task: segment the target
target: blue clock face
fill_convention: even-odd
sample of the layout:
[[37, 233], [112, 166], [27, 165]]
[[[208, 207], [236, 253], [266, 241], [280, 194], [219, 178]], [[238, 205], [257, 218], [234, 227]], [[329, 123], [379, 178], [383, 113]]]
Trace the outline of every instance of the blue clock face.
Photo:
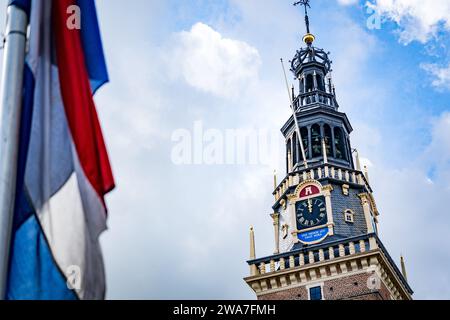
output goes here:
[[302, 230], [326, 224], [327, 222], [327, 217], [325, 201], [325, 197], [316, 197], [297, 202], [296, 205], [296, 217], [298, 230]]

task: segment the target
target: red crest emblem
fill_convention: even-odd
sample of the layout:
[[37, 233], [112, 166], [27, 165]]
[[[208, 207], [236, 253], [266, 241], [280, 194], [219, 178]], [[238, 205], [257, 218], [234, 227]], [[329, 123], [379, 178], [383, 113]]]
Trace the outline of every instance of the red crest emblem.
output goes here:
[[313, 196], [319, 194], [320, 194], [320, 189], [315, 185], [306, 185], [308, 186], [304, 186], [301, 190], [299, 196], [301, 198]]

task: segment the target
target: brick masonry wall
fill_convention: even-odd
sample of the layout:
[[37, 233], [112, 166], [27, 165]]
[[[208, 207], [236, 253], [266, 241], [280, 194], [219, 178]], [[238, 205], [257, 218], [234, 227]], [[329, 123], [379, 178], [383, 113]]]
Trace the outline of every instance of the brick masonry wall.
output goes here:
[[[347, 276], [326, 281], [324, 281], [323, 290], [323, 296], [325, 300], [390, 300], [390, 295], [388, 290], [382, 282], [379, 289], [369, 289], [367, 284], [370, 274], [364, 273], [355, 275]], [[305, 285], [300, 287], [291, 288], [278, 292], [259, 296], [257, 300], [308, 300], [308, 292]]]
[[368, 280], [371, 275], [366, 273], [359, 274], [331, 280], [325, 281], [323, 289], [323, 295], [326, 300], [339, 300], [343, 299], [362, 300], [389, 300], [390, 296], [386, 287], [381, 283], [379, 289], [370, 289], [368, 286]]
[[285, 290], [278, 292], [260, 296], [259, 295], [258, 300], [308, 300], [308, 293], [305, 287], [303, 285], [302, 287], [298, 287]]

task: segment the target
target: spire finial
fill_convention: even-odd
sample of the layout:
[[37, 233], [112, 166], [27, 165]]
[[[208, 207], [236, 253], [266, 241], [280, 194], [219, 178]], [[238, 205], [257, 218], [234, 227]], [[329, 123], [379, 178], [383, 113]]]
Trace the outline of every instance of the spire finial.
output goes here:
[[310, 47], [315, 39], [315, 37], [310, 32], [310, 26], [309, 21], [308, 10], [306, 9], [311, 8], [311, 7], [309, 3], [310, 0], [302, 0], [295, 2], [294, 5], [295, 6], [301, 5], [304, 6], [305, 14], [305, 20], [307, 34], [303, 37], [303, 41]]
[[361, 164], [359, 155], [359, 151], [356, 149], [354, 149], [355, 156], [356, 168], [357, 171], [361, 171]]
[[364, 174], [368, 183], [370, 183], [369, 178], [369, 173], [368, 166], [366, 165], [364, 165]]
[[402, 274], [406, 281], [407, 281], [407, 276], [405, 263], [403, 253], [401, 256], [401, 268]]
[[[250, 259], [253, 260], [256, 258], [255, 245], [255, 240], [254, 229], [252, 225], [250, 228]], [[257, 267], [255, 264], [251, 264], [253, 265], [250, 265], [250, 272], [252, 276], [258, 275], [257, 274], [258, 272]]]
[[254, 229], [252, 225], [250, 228], [250, 259], [254, 259], [256, 258], [255, 245], [255, 240]]
[[275, 170], [273, 171], [274, 185], [274, 191], [277, 187], [277, 171]]

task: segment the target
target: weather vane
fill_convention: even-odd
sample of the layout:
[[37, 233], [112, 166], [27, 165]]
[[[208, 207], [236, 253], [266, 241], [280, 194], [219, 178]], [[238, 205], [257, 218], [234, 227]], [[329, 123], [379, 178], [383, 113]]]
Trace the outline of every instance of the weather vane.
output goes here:
[[301, 0], [296, 2], [292, 5], [296, 6], [300, 5], [304, 6], [305, 12], [305, 21], [308, 35], [310, 33], [309, 22], [309, 20], [307, 8], [311, 8], [310, 4], [309, 3], [310, 0]]

